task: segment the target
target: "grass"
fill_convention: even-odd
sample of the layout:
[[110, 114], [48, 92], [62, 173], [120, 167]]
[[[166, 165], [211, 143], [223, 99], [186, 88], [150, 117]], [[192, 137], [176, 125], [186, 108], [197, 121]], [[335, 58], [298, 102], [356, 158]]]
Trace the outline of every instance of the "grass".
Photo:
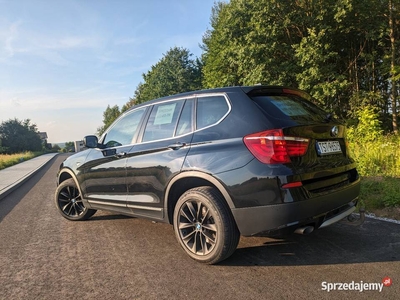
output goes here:
[[386, 214], [390, 217], [400, 219], [400, 136], [389, 135], [385, 136], [381, 136], [373, 140], [351, 140], [349, 146], [352, 157], [357, 161], [357, 168], [361, 176], [360, 205], [364, 206], [367, 211], [375, 213], [378, 215]]
[[361, 185], [360, 198], [366, 207], [370, 209], [382, 209], [386, 207], [394, 207], [400, 203], [400, 178], [384, 177], [363, 177], [361, 181]]
[[387, 135], [389, 136], [382, 136], [376, 139], [368, 141], [364, 140], [359, 141], [355, 140], [350, 142], [349, 146], [351, 155], [356, 161], [358, 170], [361, 176], [370, 177], [387, 177], [400, 178], [400, 136]]
[[377, 177], [362, 177], [361, 180], [360, 203], [360, 207], [365, 207], [366, 211], [380, 217], [385, 217], [400, 220], [400, 178], [386, 177]]
[[14, 154], [0, 154], [0, 170], [11, 166], [19, 163], [22, 161], [28, 160], [42, 154], [42, 152], [32, 152], [28, 151], [26, 152]]

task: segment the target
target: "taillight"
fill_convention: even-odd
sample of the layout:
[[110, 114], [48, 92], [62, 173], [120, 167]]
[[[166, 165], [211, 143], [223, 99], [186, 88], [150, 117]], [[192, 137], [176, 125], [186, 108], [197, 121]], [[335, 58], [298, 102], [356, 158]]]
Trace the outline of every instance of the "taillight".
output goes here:
[[297, 137], [284, 136], [282, 129], [274, 129], [248, 135], [244, 137], [244, 143], [252, 154], [260, 161], [267, 164], [274, 164], [287, 163], [291, 162], [290, 157], [296, 157], [303, 156], [307, 151], [309, 139]]
[[301, 181], [297, 181], [295, 182], [287, 183], [282, 185], [281, 188], [286, 189], [294, 188], [299, 187], [301, 187], [303, 185]]

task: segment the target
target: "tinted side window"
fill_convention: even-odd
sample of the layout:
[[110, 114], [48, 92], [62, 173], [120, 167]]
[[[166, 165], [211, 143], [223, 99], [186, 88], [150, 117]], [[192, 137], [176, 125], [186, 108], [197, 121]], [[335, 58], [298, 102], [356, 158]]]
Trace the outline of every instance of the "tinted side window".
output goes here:
[[148, 121], [146, 127], [143, 138], [142, 142], [164, 139], [173, 137], [178, 118], [179, 117], [184, 100], [177, 101], [169, 102], [154, 105]]
[[129, 113], [120, 119], [114, 124], [106, 135], [105, 139], [103, 143], [108, 147], [114, 147], [124, 145], [128, 145], [133, 143], [133, 139], [141, 119], [146, 109], [145, 107], [140, 109], [136, 110]]
[[220, 121], [223, 116], [229, 111], [229, 107], [224, 96], [212, 96], [208, 97], [204, 97], [198, 98], [197, 103], [197, 130], [211, 125], [216, 123]]
[[179, 136], [188, 133], [192, 131], [192, 113], [193, 109], [194, 101], [195, 100], [191, 99], [186, 101], [180, 117], [176, 131], [175, 136]]

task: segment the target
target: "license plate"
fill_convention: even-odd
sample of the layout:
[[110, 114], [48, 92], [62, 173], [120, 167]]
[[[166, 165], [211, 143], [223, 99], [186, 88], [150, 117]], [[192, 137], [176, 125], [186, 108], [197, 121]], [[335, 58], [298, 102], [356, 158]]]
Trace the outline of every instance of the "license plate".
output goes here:
[[317, 150], [319, 155], [324, 155], [331, 154], [342, 153], [341, 146], [340, 148], [340, 143], [337, 141], [327, 141], [325, 142], [317, 142]]

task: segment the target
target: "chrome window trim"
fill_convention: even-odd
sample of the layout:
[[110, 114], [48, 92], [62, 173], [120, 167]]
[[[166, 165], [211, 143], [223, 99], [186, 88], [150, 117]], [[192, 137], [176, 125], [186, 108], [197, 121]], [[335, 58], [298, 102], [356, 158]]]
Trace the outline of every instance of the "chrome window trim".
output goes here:
[[[134, 112], [139, 110], [140, 109], [145, 108], [142, 117], [141, 115], [141, 120], [139, 121], [138, 128], [136, 129], [140, 129], [141, 122], [143, 117], [144, 117], [146, 113], [147, 107], [140, 107], [136, 109], [131, 111], [127, 111], [127, 112], [120, 115], [112, 124], [102, 135], [98, 140], [102, 142], [100, 143], [103, 143], [106, 136], [115, 126], [119, 120], [128, 115], [129, 115]], [[107, 148], [105, 149], [110, 149], [114, 148], [116, 149], [121, 146], [116, 146], [118, 147], [113, 147]], [[125, 145], [121, 145], [123, 146], [127, 146], [132, 145], [134, 144], [127, 144]]]
[[[224, 97], [226, 102], [228, 106], [228, 110], [226, 114], [222, 116], [220, 120], [212, 124], [207, 126], [200, 129], [197, 129], [193, 132], [198, 132], [203, 130], [217, 125], [221, 123], [227, 116], [230, 113], [231, 109], [231, 105], [229, 100], [226, 94], [227, 93], [214, 93], [210, 94], [207, 94], [207, 96], [222, 96]], [[197, 109], [197, 102], [196, 104], [196, 111]], [[196, 97], [199, 98], [205, 98], [203, 97]], [[197, 123], [196, 126], [197, 128]], [[197, 115], [196, 116], [197, 118]]]
[[[183, 97], [179, 97], [171, 99], [150, 104], [145, 105], [129, 111], [120, 116], [118, 119], [139, 109], [146, 108], [152, 106], [158, 105], [159, 104], [166, 103], [174, 101], [194, 99], [209, 97], [218, 96], [223, 96], [228, 106], [228, 109], [225, 115], [222, 116], [219, 121], [207, 126], [200, 129], [197, 129], [188, 133], [177, 136], [173, 136], [173, 137], [155, 140], [144, 142], [139, 142], [134, 144], [130, 144], [109, 148], [106, 149], [117, 149], [123, 147], [138, 145], [144, 145], [150, 143], [164, 141], [182, 137], [210, 128], [219, 124], [228, 116], [232, 109], [232, 106], [228, 97], [226, 93], [208, 93], [206, 94], [194, 94], [189, 96]], [[105, 134], [109, 131], [107, 130]], [[197, 105], [197, 101], [195, 104]], [[111, 130], [112, 126], [110, 129]]]

